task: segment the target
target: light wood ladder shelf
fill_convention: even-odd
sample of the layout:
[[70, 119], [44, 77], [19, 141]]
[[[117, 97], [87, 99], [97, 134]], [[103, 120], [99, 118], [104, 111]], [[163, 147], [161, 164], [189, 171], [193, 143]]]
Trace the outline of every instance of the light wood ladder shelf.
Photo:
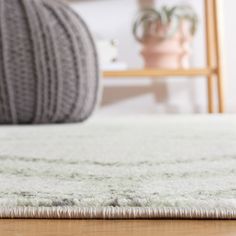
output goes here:
[[172, 70], [166, 69], [157, 69], [159, 70], [153, 69], [142, 69], [138, 70], [134, 69], [133, 70], [117, 71], [106, 71], [102, 74], [105, 78], [114, 77], [114, 78], [119, 77], [162, 77], [177, 76], [175, 77], [184, 76], [208, 76], [212, 73], [215, 72], [208, 69], [187, 69], [189, 70], [181, 69]]
[[218, 110], [219, 113], [224, 113], [225, 109], [223, 81], [222, 63], [221, 48], [221, 44], [219, 16], [219, 7], [218, 0], [205, 0], [205, 19], [206, 41], [206, 46], [207, 64], [206, 68], [180, 69], [173, 70], [171, 69], [136, 69], [120, 71], [103, 71], [103, 77], [106, 78], [135, 77], [150, 77], [154, 78], [163, 77], [170, 77], [172, 76], [177, 78], [186, 76], [187, 77], [198, 77], [203, 76], [207, 78], [206, 83], [207, 81], [208, 107], [208, 112], [213, 114], [215, 105], [214, 96], [214, 77], [217, 81], [217, 88]]

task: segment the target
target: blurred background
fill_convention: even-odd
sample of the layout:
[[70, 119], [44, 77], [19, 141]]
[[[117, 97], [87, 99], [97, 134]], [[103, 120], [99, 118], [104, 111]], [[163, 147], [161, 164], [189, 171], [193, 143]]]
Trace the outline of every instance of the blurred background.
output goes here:
[[[173, 0], [112, 0], [88, 0], [84, 1], [72, 1], [69, 3], [74, 10], [79, 13], [89, 26], [94, 36], [100, 56], [101, 66], [102, 70], [124, 70], [132, 68], [141, 69], [148, 63], [150, 64], [141, 53], [144, 47], [147, 52], [151, 43], [138, 42], [133, 32], [134, 25], [137, 23], [140, 16], [138, 12], [140, 8], [148, 7], [152, 6], [153, 9], [160, 9], [164, 6], [191, 6], [193, 13], [187, 11], [183, 14], [192, 17], [194, 13], [197, 16], [196, 31], [188, 41], [188, 33], [183, 37], [187, 38], [182, 46], [189, 51], [187, 61], [180, 66], [186, 67], [203, 68], [206, 63], [204, 6], [204, 0], [187, 0], [183, 1]], [[178, 78], [170, 77], [168, 78], [102, 78], [103, 92], [101, 107], [98, 112], [100, 114], [108, 114], [112, 115], [123, 114], [136, 114], [177, 113], [207, 113], [207, 90], [205, 78]], [[236, 56], [234, 47], [236, 40], [236, 32], [234, 29], [236, 1], [232, 0], [219, 1], [220, 5], [221, 34], [223, 41], [222, 49], [223, 57], [224, 78], [226, 99], [226, 113], [232, 113], [236, 112], [236, 72], [235, 68]], [[159, 57], [158, 63], [162, 63], [160, 67], [167, 62], [172, 60], [174, 68], [175, 67], [173, 58]], [[167, 42], [166, 46], [167, 50], [173, 46], [176, 38], [171, 42]], [[176, 37], [180, 30], [176, 29], [172, 36]], [[157, 63], [157, 58], [150, 61]], [[167, 36], [164, 40], [172, 38]], [[146, 32], [141, 32], [142, 37]], [[167, 55], [165, 50], [162, 55]], [[162, 14], [163, 9], [158, 11]]]

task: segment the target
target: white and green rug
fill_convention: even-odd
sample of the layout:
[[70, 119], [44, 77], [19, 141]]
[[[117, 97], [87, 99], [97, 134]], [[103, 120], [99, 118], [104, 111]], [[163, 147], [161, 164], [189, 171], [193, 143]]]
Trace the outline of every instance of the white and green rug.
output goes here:
[[200, 116], [161, 116], [118, 118], [95, 118], [84, 124], [73, 124], [49, 126], [26, 126], [16, 127], [4, 126], [0, 127], [0, 218], [7, 218], [11, 217], [16, 218], [195, 218], [236, 219], [236, 116]]

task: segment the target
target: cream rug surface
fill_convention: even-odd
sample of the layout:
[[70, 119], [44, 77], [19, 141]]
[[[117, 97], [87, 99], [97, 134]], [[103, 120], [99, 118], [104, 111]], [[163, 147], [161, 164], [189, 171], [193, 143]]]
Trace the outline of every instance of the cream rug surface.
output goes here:
[[22, 126], [18, 127], [4, 126], [0, 127], [0, 217], [5, 218], [11, 217], [26, 218], [204, 218], [225, 219], [236, 218], [236, 116], [207, 116], [203, 115], [191, 116], [182, 116], [164, 116], [105, 118], [96, 117], [83, 124], [75, 124], [44, 126]]

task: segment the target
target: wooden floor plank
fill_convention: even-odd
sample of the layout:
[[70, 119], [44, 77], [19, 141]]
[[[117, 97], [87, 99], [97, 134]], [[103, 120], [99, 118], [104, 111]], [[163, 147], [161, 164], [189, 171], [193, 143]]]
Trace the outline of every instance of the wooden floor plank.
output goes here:
[[0, 235], [4, 236], [75, 236], [81, 235], [91, 236], [153, 236], [153, 235], [170, 236], [232, 236], [236, 235], [236, 221], [212, 221], [208, 220], [204, 221], [174, 220], [132, 220], [128, 221], [124, 220], [111, 221], [97, 220], [0, 220]]

